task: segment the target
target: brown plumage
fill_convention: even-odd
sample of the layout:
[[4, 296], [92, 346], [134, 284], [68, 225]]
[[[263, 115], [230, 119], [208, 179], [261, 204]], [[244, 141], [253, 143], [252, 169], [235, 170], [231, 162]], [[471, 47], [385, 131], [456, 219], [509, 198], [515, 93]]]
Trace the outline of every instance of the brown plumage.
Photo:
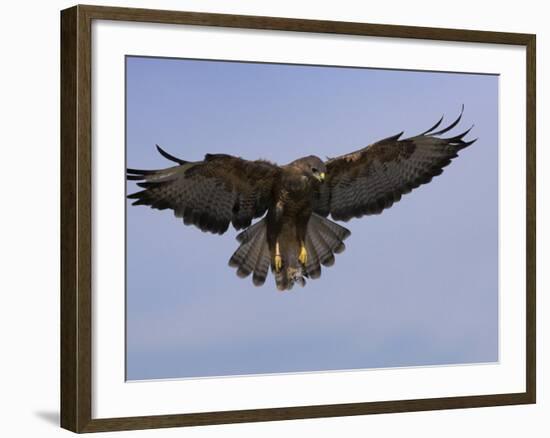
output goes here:
[[[470, 130], [447, 138], [439, 137], [458, 125], [463, 112], [446, 128], [436, 131], [443, 118], [428, 130], [416, 136], [400, 140], [402, 133], [385, 139], [354, 152], [324, 162], [316, 156], [304, 157], [282, 166], [262, 160], [250, 161], [224, 154], [207, 154], [202, 162], [189, 162], [174, 157], [157, 146], [158, 151], [166, 158], [177, 163], [176, 166], [158, 170], [127, 169], [127, 179], [136, 181], [143, 190], [129, 195], [135, 205], [147, 205], [156, 209], [170, 209], [187, 224], [192, 224], [204, 231], [223, 234], [231, 223], [236, 230], [245, 229], [237, 237], [240, 245], [229, 261], [230, 266], [235, 267], [240, 278], [252, 275], [254, 285], [264, 284], [270, 266], [279, 290], [290, 290], [295, 283], [305, 285], [305, 278], [318, 278], [321, 274], [321, 266], [331, 266], [334, 262], [334, 255], [344, 250], [344, 241], [350, 234], [349, 230], [326, 218], [330, 214], [332, 219], [345, 221], [365, 215], [378, 214], [401, 199], [403, 195], [441, 173], [459, 151], [475, 142], [462, 140]], [[266, 215], [264, 218], [251, 225], [253, 219]]]

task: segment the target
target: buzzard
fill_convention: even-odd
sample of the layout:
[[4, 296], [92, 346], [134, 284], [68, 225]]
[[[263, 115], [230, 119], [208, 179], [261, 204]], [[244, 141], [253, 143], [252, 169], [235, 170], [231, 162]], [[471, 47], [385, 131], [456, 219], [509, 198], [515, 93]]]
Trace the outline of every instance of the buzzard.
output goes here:
[[[334, 255], [343, 251], [345, 247], [343, 242], [351, 232], [333, 221], [346, 221], [366, 215], [380, 214], [416, 187], [429, 182], [443, 171], [460, 150], [476, 142], [464, 140], [471, 128], [460, 134], [444, 138], [440, 137], [458, 125], [464, 107], [453, 123], [439, 130], [443, 117], [429, 129], [416, 136], [400, 139], [403, 132], [384, 139], [351, 153], [324, 161], [314, 155], [300, 158], [282, 166], [263, 160], [251, 161], [225, 154], [207, 154], [202, 161], [190, 162], [172, 156], [157, 145], [159, 153], [177, 165], [159, 170], [147, 170], [127, 169], [127, 179], [135, 181], [142, 190], [127, 196], [134, 201], [132, 205], [146, 205], [159, 210], [170, 209], [188, 225], [194, 225], [203, 231], [224, 234], [231, 223], [236, 230], [245, 229], [236, 237], [240, 245], [229, 260], [229, 265], [236, 268], [238, 277], [252, 276], [253, 283], [258, 286], [264, 284], [270, 267], [279, 290], [290, 290], [295, 283], [305, 286], [305, 278], [320, 278], [322, 266], [331, 266], [334, 262]], [[264, 217], [251, 225], [253, 219]]]

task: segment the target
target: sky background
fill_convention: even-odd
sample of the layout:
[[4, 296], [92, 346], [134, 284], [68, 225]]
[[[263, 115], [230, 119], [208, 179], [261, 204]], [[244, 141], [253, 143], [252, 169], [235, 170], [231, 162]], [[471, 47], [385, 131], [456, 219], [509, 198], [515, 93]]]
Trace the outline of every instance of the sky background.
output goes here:
[[[127, 203], [127, 375], [128, 380], [232, 375], [493, 362], [498, 360], [498, 76], [444, 73], [127, 57], [127, 167], [159, 169], [173, 165], [155, 152], [155, 143], [176, 156], [192, 161], [201, 160], [205, 153], [228, 153], [248, 159], [264, 158], [283, 165], [304, 155], [337, 156], [404, 130], [407, 137], [424, 131], [444, 114], [451, 123], [465, 104], [463, 122], [448, 135], [461, 132], [476, 123], [468, 138], [480, 137], [428, 185], [421, 186], [378, 216], [368, 216], [343, 223], [352, 233], [333, 267], [323, 269], [321, 278], [289, 292], [277, 292], [271, 273], [263, 287], [254, 287], [250, 278], [240, 279], [226, 263], [238, 245], [233, 227], [222, 236], [205, 233], [176, 219], [170, 210], [160, 211]], [[128, 182], [128, 194], [137, 190], [134, 183]]]

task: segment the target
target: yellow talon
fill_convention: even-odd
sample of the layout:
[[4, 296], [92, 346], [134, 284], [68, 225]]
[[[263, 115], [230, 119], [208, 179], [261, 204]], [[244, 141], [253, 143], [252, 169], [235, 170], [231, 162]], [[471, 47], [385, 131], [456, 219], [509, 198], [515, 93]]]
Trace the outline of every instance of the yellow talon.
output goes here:
[[275, 255], [274, 259], [275, 271], [278, 272], [281, 270], [282, 266], [282, 257], [279, 255]]
[[300, 250], [299, 257], [298, 257], [300, 262], [304, 265], [306, 265], [308, 257], [307, 251], [304, 245], [302, 243]]

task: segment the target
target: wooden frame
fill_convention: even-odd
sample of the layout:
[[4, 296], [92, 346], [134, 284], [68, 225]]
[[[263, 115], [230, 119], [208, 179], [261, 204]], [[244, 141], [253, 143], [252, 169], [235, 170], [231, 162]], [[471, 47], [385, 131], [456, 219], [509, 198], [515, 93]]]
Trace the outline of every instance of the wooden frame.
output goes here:
[[[61, 426], [75, 432], [90, 432], [293, 419], [337, 416], [536, 403], [536, 372], [535, 219], [536, 215], [535, 196], [535, 109], [536, 105], [535, 57], [536, 35], [524, 34], [324, 21], [250, 16], [86, 6], [76, 6], [61, 12]], [[526, 47], [527, 157], [527, 217], [526, 352], [526, 392], [520, 393], [312, 406], [121, 418], [92, 419], [92, 379], [91, 230], [91, 22], [97, 19], [197, 25], [389, 37], [520, 45]]]

